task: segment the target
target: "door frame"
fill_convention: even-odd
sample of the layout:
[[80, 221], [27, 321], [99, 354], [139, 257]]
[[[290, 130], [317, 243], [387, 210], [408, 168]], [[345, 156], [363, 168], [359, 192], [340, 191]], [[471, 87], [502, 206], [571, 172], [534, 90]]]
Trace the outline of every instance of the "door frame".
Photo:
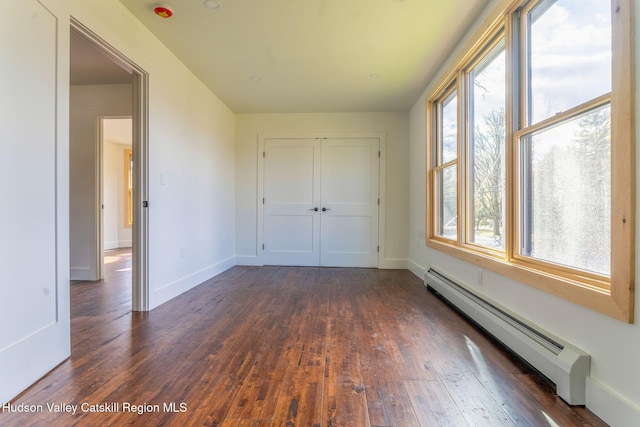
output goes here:
[[258, 133], [257, 148], [257, 193], [256, 204], [257, 208], [256, 259], [256, 265], [264, 266], [264, 253], [263, 249], [264, 241], [264, 184], [265, 140], [272, 139], [335, 139], [374, 138], [379, 139], [379, 152], [380, 150], [378, 185], [380, 202], [378, 208], [378, 242], [379, 247], [378, 258], [378, 269], [387, 268], [385, 261], [386, 195], [386, 132], [379, 132], [362, 131], [364, 132], [332, 132], [286, 133]]
[[[106, 54], [109, 59], [131, 73], [133, 77], [132, 89], [133, 93], [132, 124], [133, 129], [132, 144], [134, 155], [133, 198], [132, 254], [132, 311], [149, 311], [149, 227], [148, 208], [149, 181], [148, 174], [149, 166], [148, 150], [149, 76], [147, 72], [116, 49], [72, 16], [70, 22], [71, 28], [93, 43], [98, 48]], [[99, 220], [101, 216], [101, 195], [96, 198], [95, 213]], [[102, 235], [101, 221], [97, 221], [96, 233], [98, 237], [97, 241], [102, 242]], [[96, 257], [102, 257], [102, 247], [96, 246]], [[101, 165], [95, 172], [101, 174]], [[98, 176], [99, 183], [102, 178]]]

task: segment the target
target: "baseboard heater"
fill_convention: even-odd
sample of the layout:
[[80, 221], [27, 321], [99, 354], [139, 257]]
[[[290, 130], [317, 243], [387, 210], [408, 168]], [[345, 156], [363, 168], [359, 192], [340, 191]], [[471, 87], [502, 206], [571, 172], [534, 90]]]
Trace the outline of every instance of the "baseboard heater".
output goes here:
[[586, 401], [586, 378], [590, 372], [590, 355], [535, 326], [473, 290], [447, 277], [431, 267], [425, 274], [425, 286], [431, 288], [501, 342], [525, 360], [552, 381], [556, 386], [556, 393], [570, 405], [584, 405]]

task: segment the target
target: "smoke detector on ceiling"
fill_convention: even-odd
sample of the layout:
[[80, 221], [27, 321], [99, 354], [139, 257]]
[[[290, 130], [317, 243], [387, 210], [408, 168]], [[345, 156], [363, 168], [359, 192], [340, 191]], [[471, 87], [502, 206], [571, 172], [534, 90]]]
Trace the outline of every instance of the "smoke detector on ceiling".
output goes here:
[[172, 10], [168, 5], [161, 4], [157, 4], [155, 5], [154, 6], [154, 13], [159, 16], [163, 18], [169, 18], [173, 15], [173, 11]]

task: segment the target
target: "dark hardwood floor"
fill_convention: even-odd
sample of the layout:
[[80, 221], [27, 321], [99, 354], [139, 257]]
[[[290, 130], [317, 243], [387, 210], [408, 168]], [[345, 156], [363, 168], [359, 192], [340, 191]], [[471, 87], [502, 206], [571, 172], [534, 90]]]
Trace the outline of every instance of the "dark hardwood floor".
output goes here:
[[[37, 413], [1, 413], [1, 426], [105, 426], [109, 425], [261, 427], [272, 426], [302, 427], [525, 426], [602, 426], [606, 425], [585, 408], [568, 406], [554, 394], [553, 386], [490, 340], [422, 286], [422, 282], [408, 271], [346, 269], [255, 267], [236, 267], [146, 314], [130, 312], [130, 253], [120, 250], [106, 253], [107, 280], [95, 283], [72, 283], [72, 356], [10, 404], [43, 405]], [[77, 405], [76, 414], [55, 412], [46, 405]]]

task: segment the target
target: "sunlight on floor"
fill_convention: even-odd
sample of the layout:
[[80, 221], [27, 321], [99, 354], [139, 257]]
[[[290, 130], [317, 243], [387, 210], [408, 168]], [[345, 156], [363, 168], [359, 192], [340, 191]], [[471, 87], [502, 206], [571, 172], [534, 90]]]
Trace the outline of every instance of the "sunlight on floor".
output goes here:
[[549, 424], [550, 427], [560, 427], [560, 425], [553, 420], [548, 414], [543, 411], [541, 412]]
[[465, 340], [470, 354], [474, 361], [475, 365], [479, 367], [479, 368], [488, 369], [486, 363], [479, 347], [469, 337], [465, 336]]

